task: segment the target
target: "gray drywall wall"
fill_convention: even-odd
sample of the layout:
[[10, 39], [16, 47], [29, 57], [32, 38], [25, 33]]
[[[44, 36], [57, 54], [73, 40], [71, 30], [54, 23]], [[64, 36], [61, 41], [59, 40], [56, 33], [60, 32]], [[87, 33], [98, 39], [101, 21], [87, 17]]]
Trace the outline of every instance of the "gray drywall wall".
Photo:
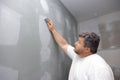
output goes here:
[[44, 18], [48, 17], [52, 19], [54, 22], [55, 27], [59, 33], [69, 41], [69, 43], [73, 45], [73, 44], [76, 39], [76, 21], [74, 18], [61, 3], [59, 0], [0, 0], [0, 80], [67, 80], [69, 71], [69, 66], [70, 68], [71, 61], [61, 50], [56, 43], [48, 29], [46, 23], [44, 22]]

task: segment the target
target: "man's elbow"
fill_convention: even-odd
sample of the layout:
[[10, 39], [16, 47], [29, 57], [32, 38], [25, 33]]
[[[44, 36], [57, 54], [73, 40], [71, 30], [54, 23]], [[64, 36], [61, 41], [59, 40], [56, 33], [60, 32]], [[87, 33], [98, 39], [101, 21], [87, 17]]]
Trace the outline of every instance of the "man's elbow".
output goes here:
[[66, 44], [61, 47], [64, 52], [67, 53], [67, 49], [69, 44]]

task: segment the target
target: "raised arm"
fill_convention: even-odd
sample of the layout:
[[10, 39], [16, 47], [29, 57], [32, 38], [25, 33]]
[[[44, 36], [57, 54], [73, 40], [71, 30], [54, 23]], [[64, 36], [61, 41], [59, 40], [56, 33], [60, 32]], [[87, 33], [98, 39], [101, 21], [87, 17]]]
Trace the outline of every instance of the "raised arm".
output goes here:
[[54, 38], [58, 45], [62, 48], [65, 53], [67, 52], [67, 48], [69, 44], [68, 43], [56, 30], [54, 27], [53, 21], [49, 18], [47, 18], [46, 20], [45, 18], [48, 28], [51, 32], [54, 37]]

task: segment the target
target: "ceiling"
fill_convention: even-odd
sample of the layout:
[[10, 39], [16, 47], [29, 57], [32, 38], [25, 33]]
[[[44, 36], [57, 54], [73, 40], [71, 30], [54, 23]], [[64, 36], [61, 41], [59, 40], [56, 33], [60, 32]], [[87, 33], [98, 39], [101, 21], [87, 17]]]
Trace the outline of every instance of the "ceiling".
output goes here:
[[78, 22], [86, 21], [87, 20], [100, 16], [110, 13], [118, 11], [120, 11], [120, 0], [60, 0], [64, 5], [71, 13], [76, 19]]

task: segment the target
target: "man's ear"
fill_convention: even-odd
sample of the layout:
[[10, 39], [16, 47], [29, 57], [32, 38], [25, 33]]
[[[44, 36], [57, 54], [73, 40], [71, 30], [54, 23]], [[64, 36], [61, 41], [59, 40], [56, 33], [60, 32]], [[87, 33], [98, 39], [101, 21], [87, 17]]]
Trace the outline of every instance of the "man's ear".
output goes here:
[[90, 52], [90, 48], [88, 47], [86, 47], [85, 50], [86, 52]]

